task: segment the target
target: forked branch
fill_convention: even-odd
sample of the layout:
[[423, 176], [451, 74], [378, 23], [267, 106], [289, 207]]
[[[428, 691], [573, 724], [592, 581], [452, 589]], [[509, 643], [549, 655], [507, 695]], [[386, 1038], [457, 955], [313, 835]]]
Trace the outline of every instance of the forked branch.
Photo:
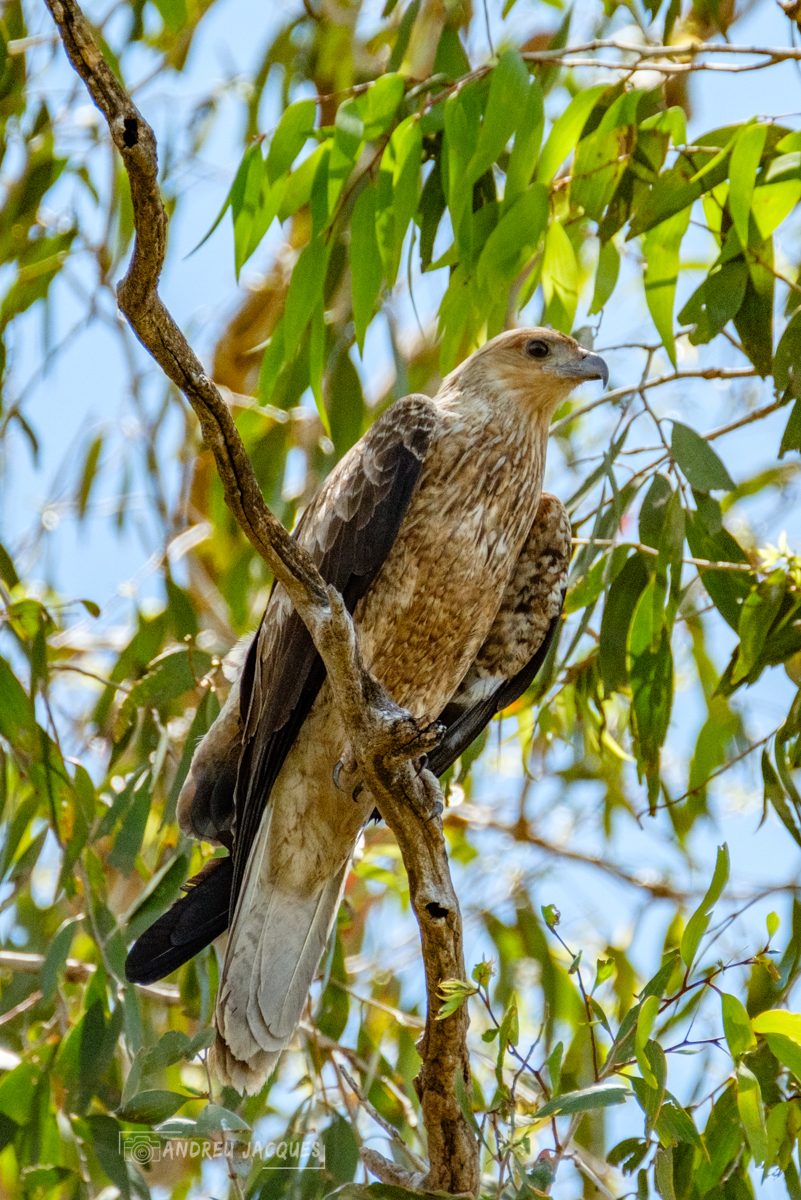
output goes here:
[[[423, 1063], [417, 1083], [428, 1139], [430, 1169], [422, 1184], [428, 1190], [476, 1193], [479, 1181], [478, 1146], [461, 1111], [455, 1089], [456, 1073], [460, 1072], [467, 1095], [471, 1095], [465, 1006], [447, 1020], [437, 1021], [439, 984], [447, 978], [465, 978], [461, 916], [450, 876], [440, 817], [439, 785], [429, 772], [416, 773], [410, 760], [429, 751], [438, 739], [437, 729], [420, 729], [409, 713], [399, 708], [363, 667], [355, 629], [339, 594], [327, 587], [309, 556], [298, 546], [266, 506], [251, 463], [226, 404], [159, 297], [158, 284], [165, 257], [167, 219], [158, 184], [157, 148], [154, 133], [105, 61], [76, 0], [46, 0], [69, 58], [105, 119], [130, 179], [136, 237], [130, 266], [118, 289], [118, 303], [140, 342], [192, 405], [206, 442], [213, 451], [227, 501], [240, 527], [286, 590], [309, 631], [322, 658], [365, 783], [399, 843], [409, 878], [412, 903], [420, 927], [428, 995], [427, 1025], [421, 1044]], [[380, 1156], [375, 1156], [374, 1168], [380, 1170]]]

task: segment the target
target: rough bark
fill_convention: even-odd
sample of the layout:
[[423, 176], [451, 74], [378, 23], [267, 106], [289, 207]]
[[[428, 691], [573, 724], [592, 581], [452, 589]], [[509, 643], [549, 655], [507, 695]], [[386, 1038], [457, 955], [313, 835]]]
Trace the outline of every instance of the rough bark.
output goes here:
[[158, 185], [155, 134], [104, 60], [80, 7], [72, 0], [47, 0], [67, 55], [105, 119], [130, 179], [136, 235], [131, 263], [118, 288], [118, 304], [143, 346], [186, 397], [199, 420], [205, 441], [214, 454], [227, 502], [242, 530], [288, 592], [325, 663], [333, 693], [348, 726], [350, 744], [380, 813], [398, 840], [409, 877], [411, 900], [420, 928], [428, 996], [427, 1024], [420, 1046], [423, 1064], [416, 1083], [428, 1138], [430, 1169], [421, 1186], [426, 1190], [477, 1193], [479, 1182], [478, 1145], [460, 1110], [455, 1088], [457, 1070], [470, 1096], [469, 1060], [466, 1043], [467, 1014], [464, 1006], [444, 1021], [437, 1021], [439, 985], [447, 978], [465, 978], [460, 911], [450, 876], [441, 821], [441, 795], [435, 778], [426, 771], [418, 773], [410, 761], [431, 750], [441, 734], [437, 726], [420, 727], [363, 668], [355, 629], [338, 592], [326, 586], [308, 555], [296, 544], [265, 504], [252, 466], [227, 405], [159, 297], [157, 287], [165, 256], [167, 219]]

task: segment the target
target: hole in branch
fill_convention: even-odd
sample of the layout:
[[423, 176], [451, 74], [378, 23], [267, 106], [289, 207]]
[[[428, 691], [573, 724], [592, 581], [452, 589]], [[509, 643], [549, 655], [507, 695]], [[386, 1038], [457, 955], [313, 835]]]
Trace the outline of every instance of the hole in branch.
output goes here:
[[449, 909], [443, 907], [436, 902], [433, 901], [426, 905], [426, 908], [428, 912], [432, 917], [440, 919], [448, 917]]
[[124, 118], [124, 124], [123, 141], [126, 146], [130, 148], [134, 146], [138, 143], [138, 122], [136, 118]]

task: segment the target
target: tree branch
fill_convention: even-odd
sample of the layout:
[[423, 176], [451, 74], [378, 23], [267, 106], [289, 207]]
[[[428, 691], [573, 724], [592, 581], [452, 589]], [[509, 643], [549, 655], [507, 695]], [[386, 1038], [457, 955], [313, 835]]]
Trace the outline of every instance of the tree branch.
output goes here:
[[461, 915], [451, 880], [440, 817], [442, 797], [436, 780], [429, 772], [416, 773], [410, 760], [431, 751], [441, 736], [437, 725], [422, 729], [364, 669], [354, 626], [337, 591], [326, 586], [308, 554], [298, 546], [266, 506], [252, 466], [229, 409], [159, 297], [157, 289], [166, 251], [167, 218], [158, 185], [157, 147], [153, 132], [104, 60], [76, 0], [46, 0], [69, 58], [105, 119], [130, 179], [136, 235], [132, 260], [117, 292], [119, 306], [141, 343], [188, 400], [199, 420], [205, 441], [213, 451], [227, 501], [240, 527], [285, 589], [321, 655], [365, 783], [385, 821], [397, 838], [409, 877], [411, 902], [420, 927], [428, 997], [427, 1025], [420, 1046], [423, 1063], [416, 1084], [428, 1137], [430, 1169], [424, 1183], [428, 1190], [476, 1193], [479, 1182], [478, 1144], [461, 1112], [455, 1089], [456, 1072], [460, 1071], [467, 1095], [471, 1094], [465, 1005], [445, 1021], [437, 1021], [439, 984], [446, 978], [465, 978]]

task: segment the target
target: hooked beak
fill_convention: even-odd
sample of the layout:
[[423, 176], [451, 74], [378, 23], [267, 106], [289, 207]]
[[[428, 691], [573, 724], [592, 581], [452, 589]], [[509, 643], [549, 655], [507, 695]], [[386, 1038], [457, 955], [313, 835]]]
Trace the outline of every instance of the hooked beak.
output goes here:
[[577, 381], [602, 380], [605, 389], [608, 384], [609, 373], [608, 367], [604, 359], [598, 355], [586, 351], [581, 354], [579, 358], [568, 366], [561, 368], [560, 373]]

